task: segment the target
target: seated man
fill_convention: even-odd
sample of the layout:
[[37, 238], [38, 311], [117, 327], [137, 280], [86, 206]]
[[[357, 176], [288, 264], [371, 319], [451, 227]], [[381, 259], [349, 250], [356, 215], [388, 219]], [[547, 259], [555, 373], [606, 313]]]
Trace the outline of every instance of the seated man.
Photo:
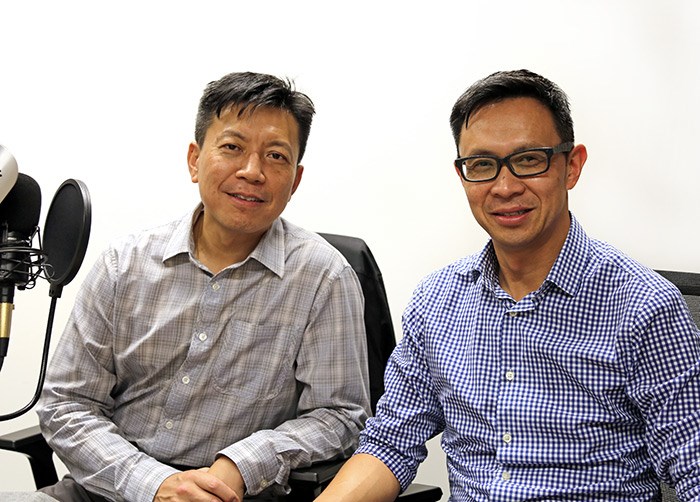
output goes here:
[[391, 501], [409, 485], [426, 454], [425, 441], [441, 432], [451, 487], [451, 501], [590, 500], [657, 501], [658, 477], [676, 487], [680, 500], [700, 500], [700, 334], [679, 291], [666, 280], [605, 243], [589, 238], [568, 208], [568, 191], [576, 185], [587, 157], [585, 146], [575, 144], [567, 96], [553, 83], [529, 71], [498, 72], [474, 84], [457, 100], [450, 119], [459, 157], [455, 164], [474, 217], [491, 237], [485, 248], [428, 276], [419, 285], [403, 316], [404, 335], [387, 366], [385, 393], [361, 437], [359, 449], [317, 501]]
[[362, 294], [356, 275], [341, 255], [323, 239], [279, 217], [302, 179], [301, 164], [315, 108], [309, 98], [275, 76], [234, 72], [207, 86], [201, 99], [196, 122], [195, 139], [187, 153], [191, 181], [198, 184], [202, 202], [180, 220], [119, 241], [102, 254], [81, 289], [63, 336], [53, 358], [38, 413], [45, 438], [68, 468], [70, 476], [43, 491], [58, 500], [211, 500], [240, 501], [245, 494], [285, 490], [290, 469], [352, 453], [369, 409], [367, 367]]

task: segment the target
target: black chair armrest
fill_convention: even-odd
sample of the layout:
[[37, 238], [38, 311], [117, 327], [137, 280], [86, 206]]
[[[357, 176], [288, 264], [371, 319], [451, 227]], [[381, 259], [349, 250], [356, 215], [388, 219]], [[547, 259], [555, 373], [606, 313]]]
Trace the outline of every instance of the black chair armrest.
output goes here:
[[291, 488], [291, 494], [284, 500], [297, 501], [310, 501], [318, 497], [323, 490], [327, 486], [344, 464], [347, 459], [338, 459], [338, 460], [319, 462], [312, 465], [310, 467], [292, 470], [289, 476], [289, 484]]
[[399, 496], [397, 500], [399, 502], [436, 502], [440, 500], [442, 496], [442, 491], [438, 486], [425, 485], [417, 483], [412, 483], [406, 490], [406, 491]]
[[[53, 452], [46, 442], [38, 425], [0, 436], [0, 449], [24, 454], [29, 460], [36, 487], [40, 488], [54, 484], [58, 481], [56, 469], [52, 459]], [[317, 463], [307, 468], [294, 470], [290, 473], [289, 482], [292, 489], [290, 496], [284, 498], [285, 502], [301, 501], [308, 502], [317, 497], [330, 482], [344, 464], [346, 459], [337, 460]], [[401, 502], [435, 502], [441, 499], [442, 491], [437, 487], [413, 483], [397, 500]]]
[[24, 454], [29, 460], [36, 487], [40, 488], [54, 484], [58, 481], [56, 469], [52, 459], [53, 452], [46, 442], [42, 434], [38, 425], [0, 436], [0, 449]]

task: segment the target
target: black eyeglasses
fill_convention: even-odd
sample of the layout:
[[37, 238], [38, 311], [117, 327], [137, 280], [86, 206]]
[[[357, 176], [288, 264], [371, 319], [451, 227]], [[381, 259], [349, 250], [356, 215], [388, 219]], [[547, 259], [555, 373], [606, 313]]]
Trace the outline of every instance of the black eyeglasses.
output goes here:
[[574, 142], [566, 142], [553, 147], [534, 148], [513, 153], [503, 158], [491, 155], [479, 155], [457, 158], [454, 163], [464, 180], [470, 182], [481, 182], [490, 181], [498, 177], [502, 166], [506, 165], [512, 174], [519, 178], [534, 176], [544, 173], [549, 169], [552, 156], [559, 153], [570, 152], [574, 146]]

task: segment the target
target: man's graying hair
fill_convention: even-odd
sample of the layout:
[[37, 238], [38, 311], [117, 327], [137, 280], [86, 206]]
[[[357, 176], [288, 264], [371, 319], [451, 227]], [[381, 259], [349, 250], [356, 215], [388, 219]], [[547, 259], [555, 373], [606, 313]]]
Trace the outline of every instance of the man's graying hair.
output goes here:
[[216, 115], [217, 119], [225, 109], [235, 105], [239, 107], [239, 116], [247, 112], [251, 112], [260, 107], [269, 107], [289, 112], [295, 118], [299, 131], [299, 162], [304, 154], [315, 110], [313, 103], [309, 97], [302, 93], [295, 90], [291, 81], [281, 79], [271, 75], [249, 72], [229, 73], [217, 81], [210, 82], [205, 89], [200, 100], [196, 121], [195, 132], [195, 139], [199, 147], [203, 146], [205, 135]]
[[556, 84], [545, 78], [526, 69], [521, 70], [496, 72], [470, 86], [460, 97], [454, 105], [450, 118], [450, 123], [454, 139], [458, 149], [460, 135], [463, 128], [467, 123], [471, 114], [485, 105], [503, 100], [507, 98], [524, 97], [531, 97], [537, 99], [547, 107], [552, 114], [557, 132], [562, 142], [574, 142], [573, 123], [567, 96]]

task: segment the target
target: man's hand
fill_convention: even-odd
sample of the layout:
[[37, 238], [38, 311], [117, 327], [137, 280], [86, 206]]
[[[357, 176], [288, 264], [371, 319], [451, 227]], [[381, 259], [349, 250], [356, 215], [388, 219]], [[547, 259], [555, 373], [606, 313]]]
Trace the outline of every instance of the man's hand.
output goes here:
[[204, 469], [180, 472], [172, 475], [165, 479], [159, 488], [154, 498], [154, 502], [195, 502], [199, 501], [206, 502], [242, 502], [242, 493], [238, 494], [222, 480]]

